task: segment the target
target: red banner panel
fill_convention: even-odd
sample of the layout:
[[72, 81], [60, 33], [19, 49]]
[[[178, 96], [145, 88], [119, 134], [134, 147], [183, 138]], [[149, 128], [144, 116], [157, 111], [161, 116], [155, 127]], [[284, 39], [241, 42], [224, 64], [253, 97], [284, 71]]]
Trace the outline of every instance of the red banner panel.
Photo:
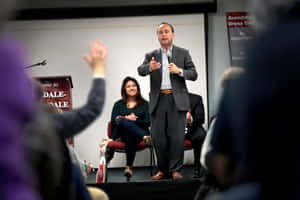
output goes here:
[[227, 27], [249, 27], [247, 26], [251, 25], [252, 20], [250, 20], [251, 16], [249, 16], [247, 12], [227, 12]]
[[[42, 83], [44, 89], [42, 97], [42, 101], [51, 104], [55, 105], [60, 111], [64, 112], [72, 109], [72, 105], [71, 90], [73, 87], [71, 76], [55, 76], [51, 77], [34, 77]], [[72, 138], [68, 140], [68, 144], [74, 145], [73, 140], [73, 138]]]
[[245, 65], [245, 61], [247, 57], [247, 49], [251, 43], [252, 40], [253, 42], [254, 35], [252, 27], [253, 21], [252, 16], [251, 16], [246, 12], [227, 12], [226, 15], [227, 23], [228, 37], [230, 56], [231, 66], [238, 66], [242, 67]]

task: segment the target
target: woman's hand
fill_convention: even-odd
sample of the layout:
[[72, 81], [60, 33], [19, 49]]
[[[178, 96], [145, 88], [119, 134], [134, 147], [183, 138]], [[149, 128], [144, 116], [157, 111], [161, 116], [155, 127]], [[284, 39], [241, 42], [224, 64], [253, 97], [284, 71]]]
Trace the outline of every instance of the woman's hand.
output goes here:
[[138, 117], [133, 113], [129, 114], [131, 115], [126, 115], [125, 118], [133, 121], [136, 121]]

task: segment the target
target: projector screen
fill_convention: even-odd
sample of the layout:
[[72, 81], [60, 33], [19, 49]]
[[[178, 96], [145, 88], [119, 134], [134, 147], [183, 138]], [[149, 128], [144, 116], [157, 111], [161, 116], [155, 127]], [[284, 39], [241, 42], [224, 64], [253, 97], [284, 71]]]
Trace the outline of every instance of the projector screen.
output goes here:
[[[142, 96], [149, 100], [148, 94], [150, 90], [150, 83], [149, 76], [143, 77], [139, 76], [137, 72], [137, 68], [142, 62], [146, 53], [160, 47], [156, 33], [156, 29], [159, 24], [164, 21], [168, 22], [174, 25], [175, 29], [175, 35], [174, 44], [181, 47], [188, 49], [195, 64], [199, 76], [196, 82], [187, 81], [189, 91], [193, 93], [200, 94], [203, 98], [206, 116], [207, 116], [207, 80], [205, 46], [205, 27], [203, 14], [193, 14], [189, 15], [182, 15], [135, 17], [105, 18], [62, 20], [57, 20], [17, 21], [9, 22], [7, 26], [9, 33], [15, 35], [23, 44], [28, 57], [28, 66], [46, 59], [48, 64], [45, 66], [34, 67], [27, 70], [30, 75], [35, 77], [58, 76], [64, 76], [71, 75], [74, 87], [72, 90], [72, 100], [74, 108], [81, 106], [86, 102], [88, 93], [91, 86], [92, 78], [92, 73], [89, 67], [82, 58], [83, 54], [88, 53], [89, 49], [89, 41], [101, 39], [109, 49], [106, 71], [106, 91], [105, 104], [101, 116], [89, 127], [74, 138], [75, 145], [75, 149], [79, 154], [81, 159], [90, 161], [97, 167], [99, 159], [99, 144], [103, 138], [107, 138], [107, 124], [110, 119], [112, 109], [114, 102], [121, 98], [121, 83], [125, 76], [132, 76], [137, 79], [141, 87]], [[148, 166], [150, 162], [149, 152], [147, 150], [142, 152], [137, 153], [134, 166]], [[110, 167], [121, 167], [125, 166], [125, 154], [116, 153], [109, 166]], [[193, 152], [188, 150], [185, 154], [185, 164], [193, 164]], [[206, 118], [205, 129], [207, 123]]]

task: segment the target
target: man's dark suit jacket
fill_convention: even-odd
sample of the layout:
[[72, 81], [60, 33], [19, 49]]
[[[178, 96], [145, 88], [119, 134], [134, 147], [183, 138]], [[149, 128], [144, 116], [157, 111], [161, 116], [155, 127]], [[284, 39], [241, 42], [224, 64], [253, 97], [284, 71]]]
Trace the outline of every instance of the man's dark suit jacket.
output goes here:
[[202, 126], [205, 120], [204, 107], [202, 99], [203, 98], [199, 95], [189, 93], [189, 97], [191, 105], [191, 113], [193, 120], [193, 122], [191, 126], [188, 126], [188, 132], [186, 136], [187, 139], [191, 139], [192, 140], [196, 139], [200, 140], [205, 138], [206, 132]]
[[[180, 111], [188, 111], [190, 106], [188, 95], [188, 91], [186, 85], [185, 80], [193, 80], [193, 81], [197, 79], [197, 73], [188, 50], [173, 45], [171, 62], [183, 70], [184, 78], [176, 74], [171, 74], [170, 77], [173, 93], [173, 95], [177, 109]], [[147, 54], [146, 55], [143, 64], [138, 67], [138, 71], [139, 75], [143, 76], [150, 75], [150, 79], [151, 89], [150, 95], [149, 113], [152, 114], [155, 109], [158, 102], [159, 97], [162, 78], [162, 68], [150, 72], [149, 64], [153, 56], [155, 59], [155, 61], [162, 63], [161, 49], [157, 49]]]

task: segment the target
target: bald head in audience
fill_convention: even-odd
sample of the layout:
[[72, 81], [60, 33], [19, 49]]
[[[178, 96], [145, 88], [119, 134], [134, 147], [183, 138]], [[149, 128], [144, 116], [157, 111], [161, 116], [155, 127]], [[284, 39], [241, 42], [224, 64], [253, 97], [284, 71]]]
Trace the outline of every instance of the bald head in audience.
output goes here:
[[229, 81], [232, 80], [236, 79], [238, 77], [244, 73], [246, 71], [243, 68], [235, 66], [233, 66], [228, 68], [224, 71], [224, 72], [221, 78], [220, 84], [222, 88], [225, 88], [226, 84], [228, 84]]

